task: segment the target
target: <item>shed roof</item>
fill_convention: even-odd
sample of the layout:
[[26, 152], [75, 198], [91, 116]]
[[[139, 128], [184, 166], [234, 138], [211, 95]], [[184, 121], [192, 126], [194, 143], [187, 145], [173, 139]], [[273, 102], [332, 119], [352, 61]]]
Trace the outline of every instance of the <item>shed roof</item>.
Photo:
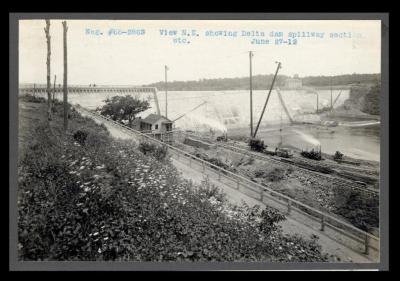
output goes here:
[[166, 122], [171, 123], [172, 123], [172, 121], [165, 117], [161, 115], [153, 114], [151, 114], [146, 117], [147, 118], [142, 119], [142, 122], [149, 123], [149, 124], [153, 124], [160, 120], [161, 119], [165, 119]]

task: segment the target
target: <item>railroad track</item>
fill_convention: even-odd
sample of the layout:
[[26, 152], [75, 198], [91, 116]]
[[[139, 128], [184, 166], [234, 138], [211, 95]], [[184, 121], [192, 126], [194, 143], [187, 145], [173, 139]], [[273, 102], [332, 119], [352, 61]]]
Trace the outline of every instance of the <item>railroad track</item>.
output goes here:
[[[352, 167], [348, 165], [347, 164], [344, 168], [343, 164], [331, 163], [326, 163], [319, 161], [318, 164], [321, 168], [322, 167], [329, 169], [341, 169], [345, 168], [346, 170], [366, 174], [371, 176], [375, 176], [379, 175], [379, 170], [373, 169], [362, 168]], [[311, 160], [295, 156], [294, 155], [293, 159], [294, 159], [298, 162], [307, 163], [305, 164], [316, 165], [315, 160]]]
[[265, 155], [261, 155], [257, 153], [249, 151], [248, 149], [240, 148], [239, 147], [225, 144], [218, 144], [218, 146], [222, 147], [229, 150], [250, 156], [263, 161], [271, 161], [281, 166], [286, 167], [294, 167], [300, 170], [305, 173], [309, 176], [314, 178], [328, 181], [333, 185], [340, 187], [349, 188], [361, 191], [361, 192], [369, 194], [375, 196], [379, 195], [379, 191], [369, 188], [364, 187], [362, 184], [358, 184], [350, 180], [340, 179], [335, 178], [329, 175], [324, 174], [301, 167], [296, 164], [297, 163], [284, 162], [285, 160], [278, 159], [271, 156]]
[[[207, 138], [199, 136], [185, 132], [182, 133], [192, 137], [196, 137], [202, 140], [208, 141], [213, 143], [220, 147], [224, 148], [237, 153], [247, 155], [262, 161], [266, 161], [273, 162], [285, 168], [289, 167], [293, 168], [294, 167], [308, 175], [308, 176], [317, 180], [322, 180], [327, 181], [333, 186], [345, 188], [349, 188], [360, 191], [365, 194], [373, 196], [379, 196], [379, 190], [374, 189], [366, 187], [362, 184], [359, 184], [353, 181], [344, 179], [339, 179], [327, 174], [324, 174], [299, 166], [299, 162], [313, 166], [316, 163], [311, 160], [296, 158], [297, 163], [292, 162], [284, 158], [277, 158], [273, 156], [266, 155], [262, 155], [259, 153], [250, 151], [247, 147], [241, 147], [237, 145], [226, 144], [219, 142], [215, 142]], [[322, 164], [321, 166], [331, 170], [333, 168], [327, 164]], [[319, 165], [322, 163], [317, 163]]]
[[[318, 164], [321, 167], [328, 169], [345, 169], [348, 171], [356, 172], [366, 174], [372, 176], [379, 176], [379, 170], [375, 169], [363, 168], [353, 167], [347, 164], [330, 163], [326, 163], [319, 161]], [[304, 158], [296, 156], [292, 156], [294, 160], [299, 163], [308, 164], [312, 166], [316, 164], [315, 160], [311, 160]], [[209, 138], [191, 133], [180, 131], [183, 133], [190, 136], [196, 137], [205, 141], [215, 143], [215, 141]], [[239, 147], [246, 150], [248, 149], [248, 147], [243, 145], [233, 144], [231, 143], [232, 146]]]

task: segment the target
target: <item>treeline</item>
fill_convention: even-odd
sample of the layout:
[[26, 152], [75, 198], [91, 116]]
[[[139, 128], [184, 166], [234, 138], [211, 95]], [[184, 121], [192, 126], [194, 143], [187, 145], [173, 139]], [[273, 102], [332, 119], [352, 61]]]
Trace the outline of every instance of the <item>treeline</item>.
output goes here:
[[[176, 91], [180, 91], [184, 90], [189, 91], [201, 90], [205, 91], [210, 90], [242, 90], [249, 89], [249, 77], [242, 77], [238, 78], [229, 78], [207, 79], [202, 79], [195, 81], [174, 81], [168, 82], [168, 90]], [[330, 86], [332, 82], [332, 86], [358, 84], [375, 84], [380, 82], [380, 74], [353, 74], [349, 75], [327, 76], [313, 76], [301, 77], [304, 86], [319, 87]], [[259, 75], [253, 76], [253, 90], [260, 90], [268, 88], [271, 84], [273, 79], [273, 74], [268, 75]], [[286, 79], [291, 77], [284, 75], [278, 75], [276, 82], [277, 87], [284, 87]], [[145, 86], [156, 87], [160, 90], [165, 90], [165, 82], [162, 81]]]
[[333, 86], [341, 85], [362, 84], [375, 84], [380, 83], [381, 79], [381, 74], [352, 74], [350, 75], [328, 76], [311, 76], [302, 78], [303, 85], [308, 86], [331, 86], [331, 80]]

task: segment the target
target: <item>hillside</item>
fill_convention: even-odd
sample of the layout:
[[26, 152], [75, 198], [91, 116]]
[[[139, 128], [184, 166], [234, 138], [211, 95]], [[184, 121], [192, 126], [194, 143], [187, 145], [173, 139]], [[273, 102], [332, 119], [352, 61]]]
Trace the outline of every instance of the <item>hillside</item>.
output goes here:
[[112, 139], [105, 125], [100, 125], [72, 110], [69, 119], [69, 129], [64, 139], [62, 127], [62, 103], [56, 103], [54, 118], [50, 123], [45, 122], [46, 106], [45, 99], [21, 97], [20, 102], [21, 115], [20, 128], [28, 128], [19, 140], [24, 153], [19, 160], [18, 205], [18, 253], [21, 260], [138, 261], [257, 261], [280, 262], [320, 262], [328, 259], [314, 239], [306, 240], [296, 235], [285, 235], [277, 223], [286, 218], [274, 209], [231, 205], [220, 191], [206, 181], [200, 186], [183, 179], [168, 158], [161, 158], [150, 151], [145, 153], [134, 142]]
[[343, 105], [336, 110], [339, 111], [349, 111], [347, 112], [354, 111], [352, 112], [358, 111], [365, 114], [374, 115], [380, 115], [380, 106], [381, 84], [376, 84], [374, 85], [363, 85], [351, 86], [349, 98], [345, 101]]
[[[189, 91], [228, 90], [244, 90], [249, 89], [249, 77], [243, 77], [239, 78], [230, 78], [208, 79], [202, 79], [195, 81], [172, 81], [168, 82], [168, 90], [177, 91]], [[304, 86], [311, 87], [317, 87], [342, 86], [357, 84], [372, 84], [380, 82], [380, 74], [353, 74], [349, 75], [329, 76], [313, 76], [301, 77]], [[267, 89], [273, 81], [273, 74], [269, 75], [257, 75], [253, 76], [253, 89], [258, 90]], [[283, 75], [278, 75], [276, 82], [277, 87], [283, 87], [286, 79], [290, 77]], [[145, 85], [151, 87], [156, 87], [160, 90], [165, 90], [165, 84], [164, 80], [159, 82]]]

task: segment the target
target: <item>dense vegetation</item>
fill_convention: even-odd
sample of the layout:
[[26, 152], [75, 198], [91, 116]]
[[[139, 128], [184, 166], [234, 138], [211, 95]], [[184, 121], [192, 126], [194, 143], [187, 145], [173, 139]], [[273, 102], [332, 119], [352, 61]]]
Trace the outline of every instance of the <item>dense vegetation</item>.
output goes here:
[[[104, 126], [100, 126], [90, 119], [81, 117], [76, 111], [70, 115], [70, 124], [66, 140], [62, 135], [61, 106], [56, 104], [54, 119], [50, 124], [32, 124], [35, 128], [26, 150], [19, 164], [18, 221], [19, 258], [25, 260], [105, 260], [128, 261], [279, 261], [326, 261], [326, 256], [321, 254], [321, 249], [314, 239], [309, 240], [283, 234], [278, 224], [285, 217], [273, 209], [230, 205], [221, 193], [206, 180], [201, 186], [196, 186], [180, 177], [167, 158], [160, 162], [150, 153], [142, 154], [134, 143], [127, 141], [114, 141]], [[144, 145], [147, 151], [154, 149]]]
[[334, 212], [340, 215], [345, 218], [349, 221], [355, 226], [365, 231], [370, 231], [379, 228], [379, 196], [369, 196], [366, 194], [355, 190], [349, 189], [335, 189], [335, 205]]
[[364, 102], [362, 110], [363, 112], [374, 115], [379, 115], [380, 113], [380, 105], [381, 85], [379, 84], [375, 84], [377, 85], [372, 86], [367, 93], [364, 98]]
[[345, 101], [343, 108], [347, 110], [353, 109], [357, 109], [365, 113], [375, 115], [380, 115], [380, 103], [381, 87], [381, 83], [369, 86], [365, 85], [352, 86], [350, 90], [350, 94], [348, 100]]
[[[242, 90], [249, 89], [249, 77], [243, 77], [239, 78], [230, 78], [208, 79], [202, 79], [195, 81], [174, 81], [168, 82], [168, 90], [180, 91], [184, 90], [188, 91], [203, 90], [201, 91], [214, 90]], [[331, 86], [358, 84], [374, 84], [380, 82], [380, 74], [352, 74], [350, 75], [326, 76], [313, 76], [301, 77], [304, 86], [317, 87]], [[253, 76], [253, 90], [261, 90], [269, 88], [273, 79], [273, 74], [268, 75], [257, 75]], [[278, 75], [276, 82], [276, 86], [283, 87], [286, 79], [291, 77], [283, 75]], [[158, 82], [146, 86], [156, 87], [160, 90], [165, 90], [165, 82]]]

